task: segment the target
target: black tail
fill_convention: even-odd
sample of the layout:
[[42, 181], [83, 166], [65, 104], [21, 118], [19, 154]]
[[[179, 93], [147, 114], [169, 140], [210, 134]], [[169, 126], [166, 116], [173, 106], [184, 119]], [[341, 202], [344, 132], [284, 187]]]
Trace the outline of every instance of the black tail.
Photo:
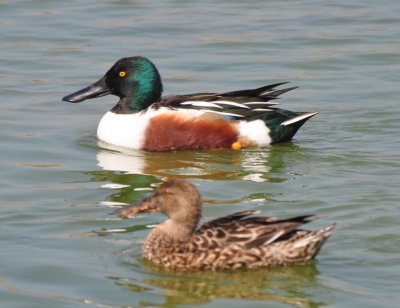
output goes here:
[[270, 127], [271, 133], [272, 143], [283, 142], [292, 140], [292, 139], [299, 129], [306, 121], [318, 113], [316, 112], [308, 112], [306, 113], [302, 113], [280, 123], [280, 125]]

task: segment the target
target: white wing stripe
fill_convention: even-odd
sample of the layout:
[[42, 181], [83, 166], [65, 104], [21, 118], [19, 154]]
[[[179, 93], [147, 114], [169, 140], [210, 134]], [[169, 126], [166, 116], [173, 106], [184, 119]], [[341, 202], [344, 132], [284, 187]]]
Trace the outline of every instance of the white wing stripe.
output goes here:
[[184, 101], [186, 102], [182, 102], [181, 105], [191, 105], [197, 107], [206, 107], [217, 108], [221, 109], [224, 108], [216, 104], [210, 102], [200, 101]]
[[255, 108], [257, 109], [252, 109], [252, 111], [261, 111], [268, 112], [273, 111], [273, 109], [259, 108]]
[[208, 107], [224, 109], [223, 108], [222, 106], [219, 105], [225, 105], [232, 106], [245, 109], [249, 109], [251, 108], [243, 104], [230, 101], [216, 101], [212, 102], [200, 101], [184, 101], [186, 102], [182, 102], [181, 105], [190, 105], [200, 107]]
[[277, 105], [280, 103], [272, 102], [247, 102], [242, 104], [246, 105]]
[[240, 108], [249, 109], [249, 107], [243, 104], [230, 101], [215, 101], [216, 104], [228, 105], [233, 106]]
[[238, 117], [244, 117], [244, 116], [237, 114], [230, 113], [226, 112], [223, 112], [211, 110], [206, 110], [205, 112], [215, 113], [217, 114], [229, 116]]

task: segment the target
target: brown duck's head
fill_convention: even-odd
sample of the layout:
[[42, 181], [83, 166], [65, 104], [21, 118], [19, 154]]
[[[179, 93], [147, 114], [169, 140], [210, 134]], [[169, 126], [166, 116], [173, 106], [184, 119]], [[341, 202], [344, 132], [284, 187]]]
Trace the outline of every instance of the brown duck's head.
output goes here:
[[185, 180], [179, 179], [171, 179], [161, 184], [153, 195], [145, 198], [141, 201], [132, 205], [120, 209], [114, 212], [116, 215], [126, 218], [139, 213], [159, 211], [167, 215], [173, 220], [177, 222], [187, 222], [194, 219], [199, 220], [201, 213], [201, 197], [196, 187], [196, 186]]

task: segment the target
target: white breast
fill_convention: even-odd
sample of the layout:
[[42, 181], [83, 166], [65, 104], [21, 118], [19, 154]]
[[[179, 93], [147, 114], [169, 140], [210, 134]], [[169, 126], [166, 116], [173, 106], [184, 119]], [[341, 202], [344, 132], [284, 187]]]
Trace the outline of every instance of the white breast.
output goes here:
[[140, 149], [143, 142], [144, 133], [148, 122], [149, 117], [143, 113], [127, 114], [118, 114], [108, 111], [102, 118], [98, 126], [97, 133], [98, 138], [103, 141], [111, 144], [134, 149]]

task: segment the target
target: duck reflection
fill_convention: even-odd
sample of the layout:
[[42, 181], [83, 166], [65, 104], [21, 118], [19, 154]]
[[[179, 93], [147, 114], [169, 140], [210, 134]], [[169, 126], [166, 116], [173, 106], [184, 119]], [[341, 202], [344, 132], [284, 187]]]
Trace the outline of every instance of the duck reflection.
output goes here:
[[313, 299], [311, 294], [315, 294], [315, 290], [322, 288], [315, 277], [319, 274], [314, 263], [309, 264], [258, 270], [248, 270], [219, 272], [171, 273], [146, 263], [146, 268], [157, 274], [142, 279], [140, 283], [131, 282], [129, 278], [113, 278], [116, 283], [133, 292], [152, 292], [153, 287], [162, 289], [166, 301], [162, 304], [149, 302], [141, 302], [140, 306], [174, 307], [182, 304], [186, 305], [205, 304], [217, 299], [225, 299], [223, 298], [258, 301], [266, 301], [287, 304], [298, 307], [319, 307], [328, 303]]
[[[99, 142], [99, 146], [101, 149], [97, 154], [98, 165], [104, 170], [113, 171], [119, 171], [131, 174], [151, 175], [161, 177], [172, 177], [191, 178], [211, 180], [247, 180], [259, 182], [269, 181], [268, 174], [272, 171], [276, 171], [284, 166], [285, 157], [282, 147], [274, 147], [259, 149], [246, 149], [239, 151], [227, 149], [204, 151], [151, 152], [136, 151], [116, 147]], [[284, 147], [287, 151], [291, 143], [287, 143]]]
[[[105, 182], [102, 187], [116, 191], [108, 196], [106, 203], [111, 206], [113, 202], [120, 203], [128, 203], [143, 198], [147, 190], [152, 190], [154, 186], [160, 183], [160, 179], [173, 178], [185, 178], [217, 181], [217, 180], [267, 182], [283, 182], [288, 180], [290, 176], [286, 169], [288, 168], [288, 162], [292, 160], [292, 155], [296, 155], [299, 149], [293, 142], [289, 142], [262, 149], [246, 149], [238, 151], [227, 149], [204, 151], [151, 152], [138, 151], [126, 149], [98, 142], [98, 150], [96, 155], [98, 164], [103, 170], [82, 172], [91, 176], [91, 182]], [[232, 200], [233, 204], [239, 200]]]

